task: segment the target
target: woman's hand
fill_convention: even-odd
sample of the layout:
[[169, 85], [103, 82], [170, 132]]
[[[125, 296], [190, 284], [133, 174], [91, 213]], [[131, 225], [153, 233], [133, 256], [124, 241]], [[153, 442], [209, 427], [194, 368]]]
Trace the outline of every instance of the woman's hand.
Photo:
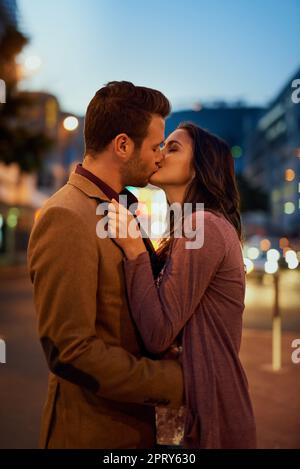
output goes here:
[[127, 259], [133, 259], [146, 250], [139, 227], [136, 220], [129, 210], [128, 210], [114, 199], [111, 202], [108, 206], [108, 231], [109, 235], [123, 250]]
[[162, 358], [164, 359], [168, 359], [181, 360], [182, 348], [183, 347], [176, 345], [178, 344], [172, 344], [163, 355]]

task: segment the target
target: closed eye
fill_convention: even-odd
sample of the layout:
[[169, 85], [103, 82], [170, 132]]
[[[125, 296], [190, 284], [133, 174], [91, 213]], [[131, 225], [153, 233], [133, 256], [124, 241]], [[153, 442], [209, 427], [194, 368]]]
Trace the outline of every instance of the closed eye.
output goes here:
[[175, 147], [171, 147], [173, 148], [169, 148], [167, 151], [168, 153], [175, 152], [179, 149]]

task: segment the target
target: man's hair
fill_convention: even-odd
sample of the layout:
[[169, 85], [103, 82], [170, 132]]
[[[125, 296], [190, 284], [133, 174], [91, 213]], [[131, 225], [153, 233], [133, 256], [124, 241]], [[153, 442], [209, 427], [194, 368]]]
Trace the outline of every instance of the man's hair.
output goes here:
[[102, 151], [119, 133], [126, 133], [134, 142], [136, 147], [139, 148], [147, 134], [148, 128], [152, 115], [156, 114], [163, 118], [167, 117], [171, 109], [170, 102], [160, 91], [145, 87], [137, 86], [130, 82], [124, 81], [112, 81], [97, 91], [88, 106], [85, 118], [85, 126], [84, 130], [85, 142], [85, 153], [93, 155]]

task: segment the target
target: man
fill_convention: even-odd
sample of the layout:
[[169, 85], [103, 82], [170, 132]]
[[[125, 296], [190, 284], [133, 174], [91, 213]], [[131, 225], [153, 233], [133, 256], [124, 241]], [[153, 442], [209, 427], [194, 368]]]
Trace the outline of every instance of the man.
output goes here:
[[45, 448], [151, 448], [155, 446], [155, 405], [181, 406], [183, 398], [183, 378], [180, 364], [174, 360], [152, 359], [146, 356], [141, 339], [131, 317], [127, 300], [122, 265], [123, 254], [111, 238], [97, 238], [96, 227], [99, 218], [96, 214], [96, 208], [100, 202], [117, 198], [126, 185], [145, 186], [161, 161], [160, 146], [164, 138], [164, 119], [170, 111], [169, 101], [158, 91], [124, 82], [111, 82], [98, 91], [88, 106], [85, 122], [85, 141], [86, 149], [83, 163], [71, 175], [67, 184], [51, 197], [43, 208], [31, 234], [28, 251], [29, 270], [34, 289], [40, 339], [50, 368], [48, 394], [43, 414], [40, 446]]

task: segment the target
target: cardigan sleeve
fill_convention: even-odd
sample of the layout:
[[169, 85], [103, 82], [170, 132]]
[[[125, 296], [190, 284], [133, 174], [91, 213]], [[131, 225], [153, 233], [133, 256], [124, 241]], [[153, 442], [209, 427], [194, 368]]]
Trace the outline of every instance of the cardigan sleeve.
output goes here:
[[180, 331], [195, 311], [204, 293], [215, 274], [225, 255], [225, 240], [217, 222], [212, 217], [206, 216], [204, 226], [204, 239], [203, 246], [196, 249], [187, 249], [187, 238], [180, 238], [174, 239], [171, 253], [169, 258], [159, 288], [155, 286], [148, 252], [141, 253], [137, 258], [132, 260], [124, 259], [124, 266], [128, 296], [133, 317], [140, 332], [146, 347], [152, 353], [160, 353], [165, 351], [173, 342]]

